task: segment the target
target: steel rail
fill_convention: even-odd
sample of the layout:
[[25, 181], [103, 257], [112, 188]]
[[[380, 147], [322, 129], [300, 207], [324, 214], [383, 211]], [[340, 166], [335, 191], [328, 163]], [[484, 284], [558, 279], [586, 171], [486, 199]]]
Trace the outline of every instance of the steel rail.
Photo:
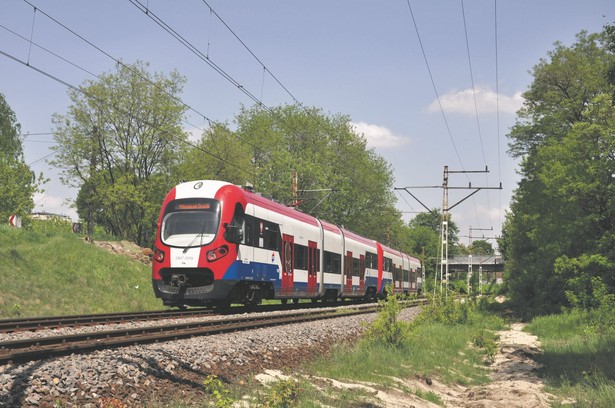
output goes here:
[[199, 308], [198, 309], [153, 311], [103, 314], [75, 315], [60, 316], [40, 317], [20, 319], [8, 319], [0, 320], [0, 333], [10, 333], [18, 331], [33, 331], [43, 329], [48, 329], [79, 326], [87, 326], [101, 324], [123, 323], [138, 320], [159, 320], [173, 318], [181, 318], [207, 315], [212, 313], [212, 309]]
[[44, 359], [74, 353], [78, 353], [117, 347], [174, 340], [193, 337], [253, 329], [262, 327], [280, 325], [368, 313], [372, 313], [379, 307], [374, 305], [342, 312], [338, 310], [306, 310], [283, 315], [271, 316], [245, 316], [188, 323], [182, 324], [118, 330], [61, 336], [55, 336], [0, 342], [0, 364], [15, 363]]
[[6, 319], [0, 320], [0, 333], [11, 333], [21, 331], [33, 331], [47, 329], [105, 324], [124, 323], [133, 321], [158, 320], [177, 318], [197, 317], [209, 314], [227, 314], [253, 312], [266, 312], [282, 310], [310, 309], [343, 305], [349, 303], [339, 302], [333, 302], [328, 304], [316, 303], [303, 303], [280, 305], [263, 305], [247, 307], [237, 306], [226, 309], [194, 308], [179, 310], [170, 310], [101, 314], [55, 316], [18, 319]]

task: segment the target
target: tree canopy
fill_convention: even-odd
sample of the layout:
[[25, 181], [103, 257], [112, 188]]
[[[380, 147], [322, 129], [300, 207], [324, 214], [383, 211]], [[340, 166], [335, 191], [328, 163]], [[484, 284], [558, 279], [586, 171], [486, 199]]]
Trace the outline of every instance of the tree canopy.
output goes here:
[[145, 240], [146, 232], [151, 231], [164, 196], [174, 182], [170, 177], [179, 158], [178, 154], [186, 137], [181, 125], [186, 107], [178, 98], [185, 80], [176, 71], [167, 75], [148, 72], [146, 63], [138, 62], [131, 65], [119, 64], [116, 73], [107, 73], [100, 75], [98, 80], [86, 82], [77, 89], [68, 91], [72, 104], [65, 115], [55, 114], [53, 120], [57, 155], [53, 163], [63, 169], [64, 182], [80, 188], [76, 204], [79, 215], [90, 224], [95, 222], [117, 236], [142, 244]]
[[[196, 147], [185, 152], [185, 159], [180, 167], [180, 178], [215, 178], [239, 184], [251, 183], [256, 191], [281, 203], [290, 204], [296, 199], [300, 210], [391, 245], [400, 244], [400, 230], [403, 226], [399, 212], [395, 207], [392, 170], [387, 162], [367, 146], [364, 138], [354, 133], [346, 116], [325, 114], [316, 108], [305, 108], [294, 104], [267, 109], [261, 107], [243, 108], [236, 118], [236, 130], [232, 131], [225, 125], [216, 125], [207, 130]], [[297, 198], [293, 197], [292, 187], [293, 171], [298, 175]]]
[[21, 134], [21, 127], [14, 112], [7, 103], [4, 95], [0, 93], [0, 223], [7, 223], [10, 215], [15, 214], [22, 217], [28, 217], [34, 207], [32, 196], [39, 188], [43, 181], [41, 175], [37, 178], [24, 161]]
[[[520, 181], [514, 194], [510, 212], [507, 217], [500, 246], [506, 259], [506, 279], [512, 299], [529, 313], [546, 313], [560, 310], [561, 306], [570, 305], [570, 287], [580, 288], [572, 271], [601, 279], [611, 293], [615, 287], [615, 137], [615, 109], [613, 102], [615, 83], [609, 79], [609, 72], [615, 67], [614, 38], [606, 28], [603, 33], [594, 34], [580, 33], [575, 44], [567, 47], [559, 43], [533, 70], [534, 80], [524, 97], [524, 106], [518, 113], [518, 119], [509, 136], [511, 155], [521, 158]], [[601, 260], [589, 262], [583, 260], [597, 258]]]

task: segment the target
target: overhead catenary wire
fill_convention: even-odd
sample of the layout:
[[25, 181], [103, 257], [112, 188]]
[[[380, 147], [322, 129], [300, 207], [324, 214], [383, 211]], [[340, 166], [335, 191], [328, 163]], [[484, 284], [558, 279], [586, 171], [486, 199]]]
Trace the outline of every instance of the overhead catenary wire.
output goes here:
[[423, 58], [424, 60], [437, 101], [449, 138], [461, 167], [461, 168], [465, 170], [465, 168], [457, 147], [441, 101], [435, 82], [427, 57], [425, 51], [416, 20], [411, 5], [410, 0], [406, 0], [418, 40]]
[[[110, 105], [108, 102], [88, 93], [85, 89], [76, 86], [56, 76], [22, 60], [17, 57], [2, 50], [0, 50], [0, 54], [37, 72], [67, 87], [68, 88], [80, 93], [89, 98], [96, 100], [109, 106], [117, 112], [124, 115], [129, 116], [129, 114], [125, 111], [116, 106]], [[235, 164], [204, 149], [184, 139], [178, 139], [182, 142], [220, 161], [236, 166]], [[250, 170], [239, 168], [248, 174], [253, 175], [255, 174]], [[142, 122], [152, 126], [154, 125], [143, 120]], [[168, 132], [163, 132], [170, 136], [175, 136]], [[54, 152], [45, 157], [46, 158], [56, 153], [55, 150]], [[32, 163], [39, 162], [42, 158]]]
[[[272, 108], [266, 105], [262, 100], [257, 97], [238, 81], [217, 64], [197, 47], [180, 34], [162, 19], [145, 6], [138, 0], [128, 0], [133, 5], [194, 54], [242, 92], [255, 102], [257, 106], [262, 108], [269, 112], [277, 121], [286, 125], [289, 131], [297, 135], [301, 135], [301, 131], [295, 128]], [[330, 133], [317, 116], [294, 96], [261, 61], [218, 14], [204, 1], [203, 1], [214, 15], [222, 22], [233, 35], [248, 51], [255, 59], [274, 79], [303, 111], [316, 122], [317, 126], [326, 133]], [[251, 144], [243, 139], [236, 136], [239, 140]], [[252, 143], [252, 147], [257, 148]]]
[[[109, 53], [52, 16], [34, 5], [29, 0], [23, 0], [24, 2], [56, 24], [76, 37], [94, 49], [107, 57], [119, 65], [130, 70], [134, 74], [138, 75], [142, 79], [157, 87], [182, 105], [210, 122], [215, 122], [203, 113], [191, 106], [187, 104], [182, 100], [174, 95], [169, 94], [166, 90], [159, 88], [157, 84], [142, 75], [120, 59], [113, 56]], [[1, 27], [6, 30], [23, 39], [29, 42], [31, 47], [33, 44], [69, 64], [85, 72], [94, 77], [100, 78], [97, 75], [51, 51], [41, 46], [11, 30], [3, 26]]]
[[[465, 11], [464, 0], [461, 0], [461, 10], [463, 22], [465, 42], [466, 46], [468, 64], [471, 83], [474, 107], [477, 129], [482, 156], [484, 165], [487, 166], [487, 162], [485, 152], [481, 128], [476, 92], [476, 88], [474, 78], [468, 33], [466, 15]], [[475, 215], [476, 219], [480, 227], [480, 219], [475, 198], [473, 196], [472, 200], [474, 205]], [[491, 208], [489, 197], [489, 194], [487, 194], [487, 206], [489, 212]], [[489, 185], [489, 180], [488, 173], [485, 173], [485, 177], [486, 185]]]
[[[496, 93], [496, 121], [497, 143], [498, 176], [499, 181], [501, 182], [501, 154], [500, 141], [501, 137], [500, 132], [500, 118], [499, 95], [499, 77], [498, 44], [498, 17], [497, 0], [494, 0], [494, 37], [495, 59]], [[499, 197], [498, 208], [499, 224], [502, 225], [502, 191], [499, 191]]]
[[[271, 113], [276, 120], [283, 123], [288, 126], [291, 131], [296, 134], [300, 134], [299, 130], [290, 125], [284, 118], [279, 116], [273, 109], [265, 104], [262, 100], [264, 85], [265, 73], [268, 73], [274, 80], [291, 98], [296, 106], [300, 108], [310, 117], [314, 120], [318, 127], [326, 133], [330, 133], [321, 122], [320, 118], [316, 115], [300, 101], [291, 92], [250, 48], [218, 13], [204, 0], [201, 1], [209, 8], [210, 16], [214, 15], [259, 64], [263, 69], [263, 77], [261, 83], [261, 99], [258, 98], [243, 85], [212, 60], [209, 56], [209, 51], [210, 41], [208, 40], [207, 54], [205, 54], [168, 24], [161, 18], [152, 12], [148, 7], [137, 0], [129, 0], [131, 3], [199, 58], [205, 62], [218, 73], [243, 92], [259, 106]], [[211, 36], [211, 18], [210, 20], [210, 38]], [[244, 139], [239, 139], [247, 143]]]
[[[133, 68], [129, 65], [124, 63], [107, 52], [53, 17], [35, 6], [27, 0], [22, 0], [27, 4], [52, 21], [96, 50], [139, 77], [163, 92], [186, 108], [194, 112], [207, 120], [210, 125], [213, 123], [219, 125], [218, 123], [192, 107], [176, 96], [171, 94]], [[29, 43], [30, 47], [34, 46], [46, 52], [97, 79], [102, 78], [79, 65], [40, 45], [35, 42], [24, 37], [4, 26], [0, 25], [0, 27], [8, 31]], [[24, 62], [18, 58], [14, 57], [7, 53], [0, 51], [4, 55], [35, 70], [51, 79], [56, 81], [71, 89], [76, 90], [81, 92], [81, 88], [73, 85], [36, 67]], [[231, 165], [236, 166], [236, 164], [220, 157], [198, 146], [187, 141], [183, 141], [188, 145], [216, 159]], [[183, 121], [188, 125], [203, 132], [205, 130], [187, 121]], [[255, 176], [254, 172], [244, 169], [246, 173]]]
[[[289, 130], [298, 135], [299, 131], [292, 126], [282, 117], [277, 114], [274, 110], [263, 103], [212, 61], [203, 59], [203, 54], [194, 46], [190, 42], [186, 40], [157, 16], [149, 10], [141, 2], [130, 0], [129, 1], [145, 14], [201, 59], [208, 63], [215, 70], [249, 96], [255, 101], [256, 105], [270, 112], [276, 120], [286, 124]], [[126, 68], [151, 84], [157, 87], [157, 85], [141, 75], [129, 65], [125, 64], [120, 60], [116, 58], [55, 18], [37, 8], [27, 0], [22, 0], [27, 4], [34, 9], [40, 12], [52, 21], [96, 50], [111, 59], [117, 64]], [[211, 124], [223, 126], [222, 125], [203, 114], [173, 95], [166, 93], [187, 108], [205, 119]], [[44, 48], [33, 42], [31, 43], [92, 76], [101, 79], [97, 75]], [[187, 143], [194, 147], [217, 159], [232, 165], [234, 164], [192, 144]], [[253, 149], [259, 149], [254, 144], [246, 140], [235, 134], [234, 136], [241, 142], [251, 146]], [[309, 115], [313, 117], [313, 113], [309, 111], [302, 104], [298, 103]], [[184, 122], [196, 129], [204, 131], [197, 126], [186, 121]], [[256, 173], [252, 171], [246, 171], [246, 173], [256, 177]], [[67, 82], [59, 80], [66, 86], [71, 87]], [[17, 35], [26, 41], [30, 42], [27, 38]], [[41, 69], [40, 73], [45, 73]], [[322, 123], [318, 123], [322, 128]]]

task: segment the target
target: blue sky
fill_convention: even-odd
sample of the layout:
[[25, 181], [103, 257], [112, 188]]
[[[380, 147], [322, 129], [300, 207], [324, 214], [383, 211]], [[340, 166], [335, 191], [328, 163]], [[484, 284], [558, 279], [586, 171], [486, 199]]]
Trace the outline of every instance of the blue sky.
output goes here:
[[[313, 1], [183, 0], [122, 0], [96, 1], [74, 0], [38, 1], [3, 0], [0, 4], [0, 88], [23, 128], [26, 160], [37, 173], [41, 171], [52, 180], [45, 186], [45, 193], [35, 195], [36, 210], [68, 214], [76, 220], [76, 212], [66, 204], [77, 192], [61, 184], [58, 172], [42, 159], [50, 154], [52, 113], [65, 114], [70, 103], [65, 86], [30, 68], [40, 69], [74, 86], [95, 78], [80, 68], [96, 74], [115, 70], [115, 62], [48, 18], [47, 14], [117, 59], [131, 63], [137, 60], [149, 62], [152, 70], [167, 73], [174, 69], [187, 78], [182, 100], [212, 120], [231, 123], [242, 105], [250, 106], [254, 101], [169, 35], [134, 4], [141, 4], [175, 30], [242, 86], [268, 106], [292, 102], [293, 97], [305, 105], [319, 107], [329, 113], [347, 115], [373, 148], [393, 166], [396, 187], [441, 185], [445, 164], [452, 170], [490, 170], [489, 174], [451, 174], [450, 186], [497, 186], [501, 181], [503, 190], [481, 191], [452, 210], [453, 218], [460, 228], [463, 243], [467, 244], [469, 232], [475, 237], [498, 235], [517, 180], [516, 164], [507, 154], [507, 134], [532, 78], [530, 71], [557, 41], [570, 45], [579, 31], [599, 32], [605, 24], [615, 22], [615, 3], [611, 0], [572, 1], [568, 0], [495, 0], [369, 1]], [[411, 189], [412, 193], [430, 208], [443, 206], [441, 189]], [[398, 205], [407, 220], [423, 207], [403, 190], [397, 193]], [[196, 135], [208, 124], [204, 118], [192, 113], [183, 126]], [[448, 194], [451, 206], [470, 192], [459, 189]], [[224, 23], [246, 44], [257, 59], [237, 40]], [[497, 9], [497, 87], [496, 82], [496, 3]], [[48, 53], [44, 48], [71, 62], [74, 66]], [[18, 63], [5, 54], [31, 65]]]

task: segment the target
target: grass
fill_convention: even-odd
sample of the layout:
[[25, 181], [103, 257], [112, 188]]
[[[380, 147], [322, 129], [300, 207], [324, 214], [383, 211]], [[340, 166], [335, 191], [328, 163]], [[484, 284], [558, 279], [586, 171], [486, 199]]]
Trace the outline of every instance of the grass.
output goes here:
[[575, 402], [573, 407], [600, 407], [609, 408], [615, 406], [615, 329], [612, 318], [604, 322], [598, 311], [576, 311], [569, 313], [535, 318], [526, 329], [540, 338], [544, 352], [539, 358], [539, 362], [544, 365], [540, 372], [551, 392]]
[[115, 255], [84, 241], [70, 232], [49, 231], [41, 229], [35, 231], [0, 226], [0, 285], [2, 292], [0, 299], [0, 318], [32, 317], [88, 313], [121, 312], [160, 309], [162, 305], [160, 301], [154, 297], [151, 285], [151, 271], [150, 267], [129, 259]]
[[[398, 379], [421, 377], [435, 377], [446, 383], [466, 386], [484, 384], [489, 381], [489, 376], [484, 364], [489, 360], [489, 348], [473, 346], [478, 338], [482, 338], [484, 343], [492, 344], [495, 340], [494, 331], [504, 326], [502, 320], [488, 313], [474, 310], [465, 324], [454, 324], [430, 321], [429, 316], [424, 317], [407, 332], [401, 345], [396, 347], [380, 344], [375, 344], [364, 339], [354, 347], [338, 346], [331, 355], [310, 364], [305, 370], [317, 376], [336, 379], [340, 381], [372, 383], [388, 388], [401, 388]], [[424, 393], [411, 389], [402, 390], [438, 404], [444, 404], [436, 394]], [[322, 405], [331, 405], [321, 400]]]

